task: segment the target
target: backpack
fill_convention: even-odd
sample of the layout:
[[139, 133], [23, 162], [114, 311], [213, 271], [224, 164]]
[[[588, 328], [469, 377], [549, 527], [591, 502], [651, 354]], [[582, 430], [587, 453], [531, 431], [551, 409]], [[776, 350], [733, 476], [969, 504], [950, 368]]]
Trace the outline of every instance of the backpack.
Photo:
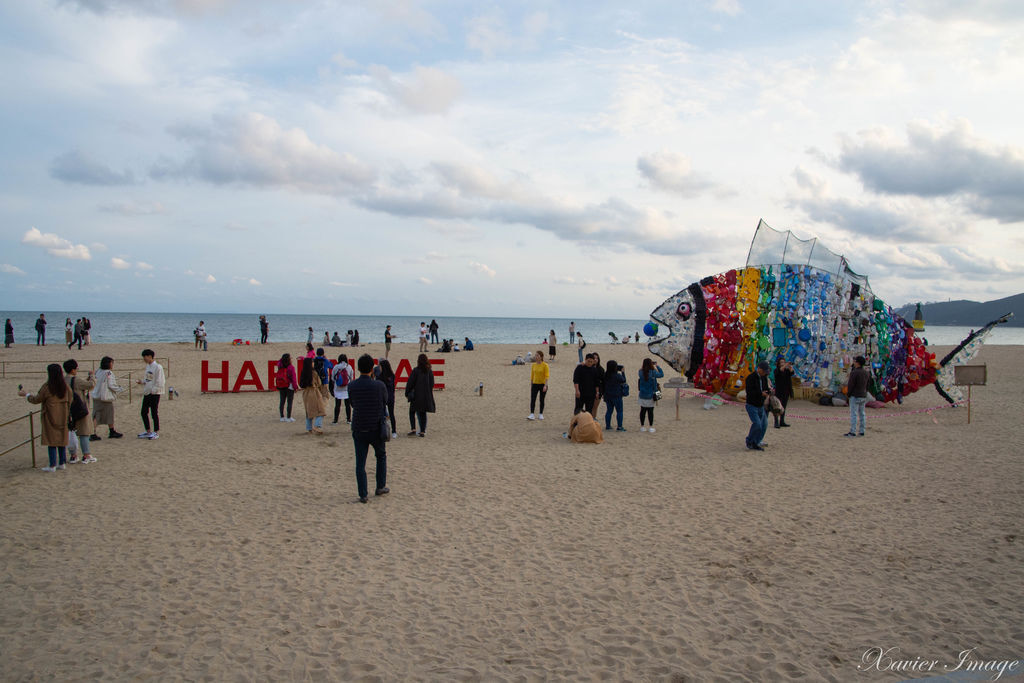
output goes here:
[[285, 389], [289, 387], [290, 383], [287, 373], [287, 367], [279, 367], [275, 375], [275, 386], [279, 389]]
[[350, 369], [347, 363], [341, 363], [338, 368], [335, 375], [335, 383], [336, 387], [346, 387], [350, 381]]
[[68, 425], [70, 430], [74, 430], [77, 422], [82, 419], [88, 416], [89, 412], [87, 407], [81, 396], [74, 391], [74, 378], [71, 378], [70, 389], [72, 392], [72, 400], [70, 408]]

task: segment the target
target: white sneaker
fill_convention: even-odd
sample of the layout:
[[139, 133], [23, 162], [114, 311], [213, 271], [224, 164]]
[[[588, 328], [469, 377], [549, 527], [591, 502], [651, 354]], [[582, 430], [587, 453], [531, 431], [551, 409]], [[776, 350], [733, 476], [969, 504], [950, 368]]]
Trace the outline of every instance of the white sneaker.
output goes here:
[[642, 432], [647, 432], [648, 430], [646, 426], [642, 426], [640, 430]]
[[91, 455], [82, 460], [83, 464], [93, 463], [97, 461], [95, 457], [92, 457]]
[[47, 466], [47, 467], [40, 468], [42, 472], [55, 472], [57, 468]]
[[536, 414], [532, 413], [528, 415], [527, 419], [530, 420], [536, 420], [535, 415]]
[[289, 418], [281, 417], [279, 421], [282, 422], [287, 422]]
[[159, 438], [159, 434], [154, 432], [151, 432], [148, 438], [151, 440], [154, 440]]
[[398, 434], [396, 433], [392, 433], [392, 439], [396, 439], [398, 438]]
[[143, 439], [147, 439], [150, 438], [150, 432], [146, 431], [144, 432], [137, 434], [137, 438]]
[[296, 421], [295, 418], [290, 417], [286, 420], [291, 423], [292, 423]]
[[70, 456], [67, 462], [70, 464], [76, 464], [80, 461], [78, 459], [77, 454], [75, 455]]
[[648, 431], [651, 433], [654, 433], [656, 431], [654, 427], [650, 427]]
[[539, 416], [538, 416], [540, 420], [544, 420], [544, 416], [543, 414], [539, 414]]
[[66, 464], [61, 464], [57, 466], [57, 469], [62, 470], [66, 470]]

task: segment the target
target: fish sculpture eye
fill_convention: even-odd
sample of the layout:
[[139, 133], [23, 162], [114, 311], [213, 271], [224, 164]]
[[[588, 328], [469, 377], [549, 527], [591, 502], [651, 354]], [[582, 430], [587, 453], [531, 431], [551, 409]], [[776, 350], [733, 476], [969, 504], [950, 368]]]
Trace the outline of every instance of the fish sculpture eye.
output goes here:
[[690, 303], [684, 302], [679, 304], [676, 311], [677, 317], [684, 321], [688, 321], [692, 314], [692, 307]]

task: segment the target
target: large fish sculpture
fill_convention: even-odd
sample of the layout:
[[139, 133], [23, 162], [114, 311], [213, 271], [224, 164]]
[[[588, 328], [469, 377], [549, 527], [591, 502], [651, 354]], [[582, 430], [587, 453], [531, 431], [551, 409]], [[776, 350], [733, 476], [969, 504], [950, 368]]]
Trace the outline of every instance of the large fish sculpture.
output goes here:
[[760, 222], [745, 267], [707, 277], [673, 295], [651, 313], [651, 321], [670, 330], [668, 335], [651, 341], [648, 348], [689, 379], [698, 388], [711, 392], [738, 393], [746, 377], [762, 359], [773, 363], [779, 356], [791, 362], [802, 384], [838, 393], [845, 384], [855, 356], [863, 355], [868, 361], [872, 377], [871, 393], [880, 401], [895, 401], [932, 383], [950, 404], [964, 400], [961, 390], [953, 384], [953, 367], [974, 358], [992, 328], [1013, 316], [1008, 314], [973, 333], [938, 363], [911, 325], [871, 292], [866, 278], [851, 271], [843, 257], [829, 251], [813, 240], [800, 240], [790, 233], [777, 231]]

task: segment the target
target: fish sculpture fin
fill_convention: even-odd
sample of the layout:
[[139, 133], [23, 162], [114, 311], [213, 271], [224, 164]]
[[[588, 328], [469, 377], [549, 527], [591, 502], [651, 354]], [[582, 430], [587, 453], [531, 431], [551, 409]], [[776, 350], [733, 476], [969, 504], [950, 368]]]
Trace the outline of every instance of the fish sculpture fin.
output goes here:
[[1012, 311], [989, 323], [980, 329], [971, 333], [956, 347], [939, 362], [939, 367], [936, 373], [935, 384], [936, 389], [940, 395], [951, 404], [957, 404], [963, 400], [963, 394], [959, 387], [954, 384], [954, 367], [968, 362], [974, 358], [980, 350], [986, 338], [997, 325], [1009, 321], [1013, 316]]

